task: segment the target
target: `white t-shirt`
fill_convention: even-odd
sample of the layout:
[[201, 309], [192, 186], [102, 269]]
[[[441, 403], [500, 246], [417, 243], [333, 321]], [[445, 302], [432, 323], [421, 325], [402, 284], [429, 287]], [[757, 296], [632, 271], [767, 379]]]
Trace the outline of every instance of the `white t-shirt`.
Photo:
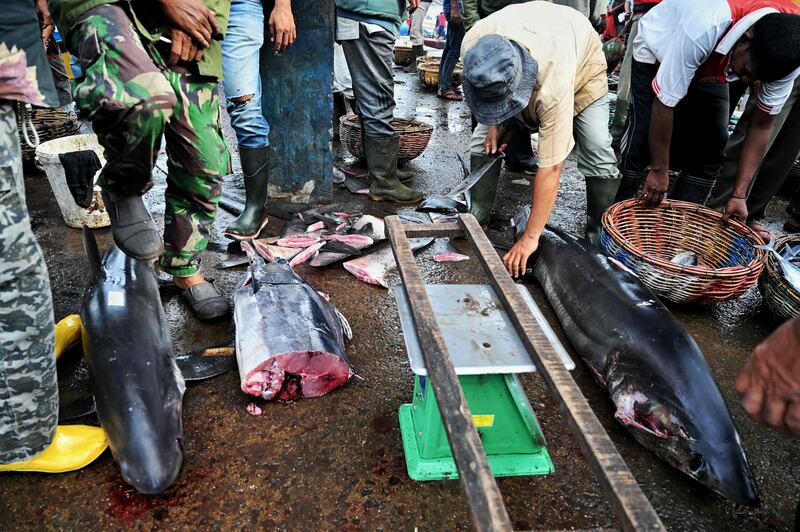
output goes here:
[[[727, 56], [744, 33], [763, 16], [778, 11], [772, 8], [762, 8], [748, 14], [734, 24], [727, 0], [664, 0], [640, 19], [638, 33], [634, 41], [633, 57], [639, 62], [651, 64], [660, 63], [656, 77], [652, 84], [656, 96], [666, 106], [675, 107], [686, 94], [698, 68], [715, 52]], [[783, 79], [761, 84], [756, 92], [758, 108], [772, 115], [776, 115], [780, 112], [790, 93], [795, 79], [800, 73], [800, 67]], [[731, 72], [726, 72], [727, 81], [739, 79]]]

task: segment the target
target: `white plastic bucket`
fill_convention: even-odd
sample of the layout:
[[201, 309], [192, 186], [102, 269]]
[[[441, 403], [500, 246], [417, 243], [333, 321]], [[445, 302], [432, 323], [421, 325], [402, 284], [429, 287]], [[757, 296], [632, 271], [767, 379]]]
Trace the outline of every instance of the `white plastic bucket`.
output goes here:
[[100, 160], [101, 166], [105, 164], [104, 151], [94, 134], [84, 134], [64, 137], [48, 141], [39, 145], [36, 150], [36, 158], [39, 165], [45, 172], [65, 221], [69, 227], [80, 228], [85, 225], [91, 228], [105, 227], [110, 225], [110, 221], [101, 197], [99, 187], [96, 183], [100, 171], [94, 176], [94, 191], [91, 205], [87, 208], [80, 207], [75, 202], [67, 184], [64, 170], [59, 158], [59, 154], [92, 149], [97, 155]]

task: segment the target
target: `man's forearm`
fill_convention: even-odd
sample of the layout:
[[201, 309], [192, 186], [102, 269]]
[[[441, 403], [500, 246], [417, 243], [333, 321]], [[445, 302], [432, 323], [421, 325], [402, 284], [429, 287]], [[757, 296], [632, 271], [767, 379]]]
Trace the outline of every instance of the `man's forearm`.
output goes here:
[[525, 232], [528, 236], [538, 239], [541, 235], [548, 220], [553, 210], [557, 194], [560, 175], [563, 164], [560, 163], [551, 167], [539, 167], [534, 178], [532, 190], [532, 203], [531, 214]]
[[651, 121], [649, 135], [649, 142], [651, 154], [651, 171], [658, 172], [667, 172], [669, 169], [669, 156], [671, 139], [673, 127], [673, 109], [665, 105], [655, 98], [651, 113]]
[[732, 197], [745, 198], [753, 178], [759, 167], [767, 150], [775, 117], [768, 114], [756, 108], [753, 113], [739, 160]]

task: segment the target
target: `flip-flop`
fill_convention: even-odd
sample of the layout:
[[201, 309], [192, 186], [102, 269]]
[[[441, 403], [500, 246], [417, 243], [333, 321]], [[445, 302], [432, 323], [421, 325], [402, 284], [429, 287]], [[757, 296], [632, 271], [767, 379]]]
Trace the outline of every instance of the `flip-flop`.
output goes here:
[[437, 96], [440, 98], [455, 101], [461, 101], [464, 97], [457, 93], [452, 89], [448, 89], [443, 92], [437, 92]]

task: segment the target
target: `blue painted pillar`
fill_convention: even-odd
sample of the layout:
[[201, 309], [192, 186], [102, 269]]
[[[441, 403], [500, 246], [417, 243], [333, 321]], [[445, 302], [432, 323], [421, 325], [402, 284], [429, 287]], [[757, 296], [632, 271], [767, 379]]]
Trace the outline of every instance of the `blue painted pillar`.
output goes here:
[[[262, 98], [263, 111], [270, 124], [270, 143], [274, 152], [270, 177], [269, 196], [273, 198], [290, 198], [296, 202], [311, 202], [332, 197], [332, 156], [330, 148], [330, 131], [333, 105], [331, 92], [333, 64], [334, 21], [335, 9], [333, 0], [292, 0], [292, 8], [297, 29], [297, 40], [282, 55], [275, 55], [268, 40], [269, 27], [261, 54]], [[272, 6], [265, 2], [265, 14], [268, 19]]]

